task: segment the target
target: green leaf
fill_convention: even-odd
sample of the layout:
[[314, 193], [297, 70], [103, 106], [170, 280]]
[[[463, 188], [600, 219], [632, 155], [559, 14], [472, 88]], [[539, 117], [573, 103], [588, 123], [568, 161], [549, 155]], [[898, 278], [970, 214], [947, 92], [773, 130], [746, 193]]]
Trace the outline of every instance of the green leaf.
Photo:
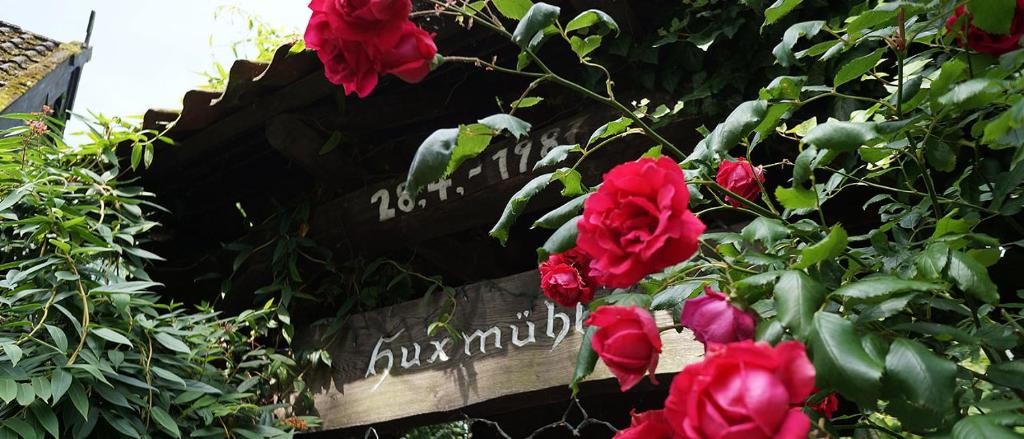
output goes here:
[[954, 106], [963, 111], [975, 108], [989, 103], [1002, 96], [1004, 90], [1000, 81], [988, 78], [975, 78], [956, 85], [947, 93], [938, 98], [938, 103], [944, 106]]
[[578, 233], [577, 223], [582, 216], [576, 216], [565, 223], [553, 232], [551, 236], [546, 241], [541, 249], [540, 256], [544, 258], [549, 255], [563, 252], [575, 247]]
[[563, 185], [563, 190], [561, 191], [561, 195], [568, 197], [580, 196], [586, 193], [586, 189], [582, 184], [582, 176], [577, 170], [570, 168], [561, 168], [552, 175], [552, 179], [560, 181]]
[[48, 406], [40, 400], [29, 407], [29, 408], [38, 423], [50, 434], [55, 438], [61, 437], [60, 432], [58, 419], [49, 406]]
[[593, 132], [587, 143], [588, 146], [600, 139], [610, 137], [625, 132], [628, 127], [633, 123], [633, 120], [625, 117], [619, 117], [621, 118], [609, 122], [601, 126]]
[[100, 328], [95, 328], [90, 331], [90, 334], [96, 335], [111, 342], [125, 345], [132, 346], [132, 342], [123, 335], [119, 333], [108, 328], [98, 327]]
[[570, 37], [569, 43], [571, 48], [581, 59], [586, 57], [591, 52], [601, 46], [602, 38], [600, 35], [591, 35], [584, 38], [577, 36]]
[[964, 417], [953, 426], [953, 439], [1020, 439], [1020, 436], [1016, 434], [1007, 428], [1000, 425], [991, 416], [977, 415]]
[[124, 282], [111, 284], [94, 288], [89, 293], [106, 293], [110, 294], [117, 293], [133, 293], [145, 291], [149, 288], [162, 285], [162, 284], [156, 282], [135, 281]]
[[16, 399], [18, 392], [18, 384], [13, 379], [7, 378], [0, 378], [0, 399], [6, 404], [8, 404]]
[[796, 269], [804, 269], [822, 261], [836, 258], [841, 255], [846, 248], [848, 243], [848, 236], [846, 231], [838, 224], [831, 228], [830, 233], [821, 241], [812, 245], [803, 248], [800, 256], [798, 260], [792, 267]]
[[724, 152], [729, 150], [755, 129], [765, 116], [767, 109], [767, 102], [763, 100], [743, 102], [733, 110], [723, 123], [718, 125], [708, 138], [708, 147], [717, 152]]
[[967, 3], [967, 8], [971, 13], [970, 24], [983, 30], [990, 33], [1004, 35], [1010, 33], [1012, 24], [1016, 16], [1017, 2], [1014, 0], [969, 0]]
[[991, 145], [997, 143], [1012, 129], [1024, 127], [1024, 100], [1020, 100], [1015, 104], [995, 118], [985, 126], [982, 143]]
[[547, 27], [555, 23], [560, 13], [560, 8], [544, 3], [536, 3], [527, 11], [518, 24], [513, 33], [512, 39], [515, 44], [524, 49], [528, 48], [538, 34]]
[[957, 150], [955, 146], [938, 138], [929, 138], [925, 145], [925, 156], [929, 165], [936, 170], [944, 172], [950, 172], [954, 170], [956, 166]]
[[881, 47], [871, 54], [853, 59], [840, 68], [834, 79], [834, 87], [838, 87], [848, 82], [858, 78], [872, 69], [878, 64], [887, 49]]
[[856, 320], [858, 324], [865, 324], [869, 322], [878, 321], [894, 315], [905, 309], [908, 303], [916, 297], [917, 293], [910, 293], [896, 296], [884, 300], [877, 304], [864, 309], [858, 316]]
[[54, 343], [57, 348], [62, 351], [68, 351], [68, 341], [65, 333], [60, 328], [50, 325], [45, 325], [46, 329]]
[[885, 410], [898, 417], [904, 427], [912, 431], [918, 431], [939, 426], [945, 416], [952, 413], [953, 408], [957, 367], [952, 361], [938, 356], [919, 342], [898, 337], [891, 345], [885, 360], [884, 387], [884, 397], [890, 401]]
[[509, 233], [509, 229], [521, 213], [531, 198], [545, 188], [551, 180], [552, 174], [549, 173], [538, 176], [534, 178], [512, 196], [506, 205], [498, 221], [490, 230], [489, 235], [497, 239], [504, 246], [507, 241]]
[[12, 417], [3, 421], [3, 426], [15, 431], [22, 439], [36, 439], [41, 437], [33, 426], [24, 420]]
[[802, 150], [795, 160], [793, 174], [793, 185], [801, 185], [809, 179], [813, 171], [813, 160], [818, 154], [818, 150], [815, 146], [811, 145]]
[[1005, 386], [1024, 390], [1024, 360], [1015, 360], [1002, 363], [993, 364], [988, 367], [986, 371], [986, 375], [991, 381]]
[[985, 303], [994, 304], [999, 302], [999, 296], [997, 286], [991, 281], [986, 268], [973, 258], [959, 251], [950, 251], [947, 270], [947, 274], [957, 285], [962, 290]]
[[572, 380], [570, 386], [574, 396], [579, 391], [578, 386], [580, 382], [592, 373], [596, 365], [598, 357], [597, 353], [593, 350], [591, 340], [598, 327], [594, 326], [589, 326], [585, 331], [577, 357], [576, 364]]
[[791, 188], [785, 188], [780, 186], [775, 189], [775, 197], [784, 208], [793, 210], [798, 209], [808, 209], [817, 207], [817, 197], [815, 192], [799, 186]]
[[864, 123], [829, 120], [823, 124], [817, 125], [803, 138], [803, 142], [823, 150], [831, 150], [839, 152], [846, 152], [853, 151], [863, 145], [867, 145], [879, 136], [876, 123]]
[[802, 3], [804, 0], [776, 0], [773, 4], [766, 9], [764, 14], [765, 16], [764, 26], [770, 25], [774, 23], [785, 16]]
[[31, 404], [35, 399], [36, 395], [33, 387], [31, 383], [21, 383], [18, 387], [16, 398], [17, 403], [22, 406], [27, 406]]
[[23, 356], [23, 350], [18, 346], [13, 343], [7, 343], [2, 346], [4, 352], [7, 356], [11, 363], [11, 367], [16, 366]]
[[514, 109], [534, 107], [545, 99], [541, 97], [525, 97], [525, 98], [514, 100], [509, 106]]
[[72, 375], [63, 369], [61, 368], [55, 368], [53, 372], [51, 380], [51, 385], [52, 401], [55, 403], [65, 394], [70, 387], [73, 379]]
[[821, 306], [825, 297], [825, 287], [802, 271], [787, 271], [782, 273], [774, 288], [774, 302], [777, 313], [777, 318], [785, 327], [789, 329], [799, 338], [803, 340], [807, 338], [812, 327], [814, 314]]
[[861, 343], [852, 323], [835, 314], [819, 311], [813, 318], [813, 330], [810, 337], [817, 382], [820, 387], [837, 389], [843, 396], [854, 401], [863, 407], [874, 407], [879, 397], [883, 365], [868, 355]]
[[761, 273], [747, 277], [733, 284], [737, 294], [749, 303], [756, 302], [773, 290], [774, 286], [784, 271], [768, 271], [770, 272]]
[[564, 224], [569, 220], [581, 213], [585, 201], [591, 194], [584, 194], [569, 201], [544, 215], [533, 224], [531, 228], [541, 227], [547, 229], [556, 229]]
[[807, 79], [807, 76], [780, 76], [773, 79], [771, 83], [760, 91], [759, 95], [760, 99], [771, 100], [785, 99], [790, 100], [799, 99], [803, 86]]
[[88, 415], [90, 406], [89, 402], [82, 385], [77, 381], [73, 381], [68, 390], [68, 394], [74, 406], [82, 416], [83, 419], [88, 419]]
[[741, 230], [741, 235], [746, 241], [751, 242], [759, 241], [770, 247], [780, 240], [790, 236], [790, 231], [781, 220], [764, 217], [758, 217]]
[[797, 23], [788, 28], [784, 34], [782, 41], [774, 47], [772, 53], [783, 67], [789, 67], [797, 63], [792, 50], [795, 45], [801, 37], [812, 38], [823, 28], [825, 22], [820, 20]]
[[498, 132], [506, 131], [513, 135], [518, 140], [523, 136], [527, 135], [532, 127], [529, 123], [509, 114], [495, 114], [479, 120], [478, 123]]
[[578, 147], [578, 145], [560, 145], [550, 149], [548, 153], [534, 165], [533, 170], [535, 171], [546, 167], [553, 166], [565, 160], [573, 149]]
[[501, 14], [509, 19], [518, 20], [522, 19], [533, 5], [532, 1], [528, 0], [492, 0], [492, 3]]
[[600, 10], [594, 9], [590, 9], [579, 14], [564, 27], [566, 33], [581, 29], [590, 27], [596, 24], [604, 24], [608, 29], [614, 31], [617, 35], [619, 32], [619, 27], [612, 17]]
[[159, 424], [162, 429], [177, 438], [182, 436], [176, 423], [169, 413], [159, 406], [154, 405], [151, 410], [152, 418]]
[[650, 307], [653, 310], [671, 310], [682, 305], [683, 302], [695, 295], [707, 282], [703, 280], [691, 280], [670, 286], [655, 295], [652, 300]]
[[464, 162], [479, 155], [489, 146], [494, 136], [494, 130], [485, 125], [477, 123], [478, 124], [460, 125], [455, 147], [451, 153], [451, 157], [444, 172], [444, 176], [449, 176]]
[[932, 292], [945, 290], [945, 286], [941, 284], [912, 280], [905, 280], [892, 275], [882, 274], [845, 284], [833, 292], [833, 294], [850, 300], [854, 303], [876, 302], [888, 299], [892, 296], [909, 292]]
[[169, 334], [162, 332], [156, 332], [153, 337], [162, 345], [170, 350], [186, 354], [191, 356], [191, 349], [183, 342], [177, 338]]
[[459, 127], [438, 130], [431, 134], [418, 148], [411, 163], [406, 182], [406, 191], [410, 194], [414, 195], [426, 185], [443, 177], [449, 166], [449, 161], [456, 146], [460, 131]]
[[754, 337], [756, 341], [760, 341], [767, 342], [774, 345], [783, 340], [785, 333], [785, 329], [781, 323], [775, 318], [771, 318], [769, 319], [763, 319], [759, 321], [755, 329], [755, 333]]
[[339, 145], [343, 139], [343, 134], [339, 131], [334, 131], [324, 144], [322, 146], [318, 152], [318, 155], [324, 155], [329, 153], [335, 149]]

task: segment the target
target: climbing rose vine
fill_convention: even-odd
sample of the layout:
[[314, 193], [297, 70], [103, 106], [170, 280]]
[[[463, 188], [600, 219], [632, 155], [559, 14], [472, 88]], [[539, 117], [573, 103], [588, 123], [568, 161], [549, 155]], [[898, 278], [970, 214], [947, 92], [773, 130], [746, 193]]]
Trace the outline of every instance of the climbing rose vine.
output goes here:
[[[438, 62], [460, 62], [531, 81], [527, 89], [498, 95], [499, 114], [434, 132], [417, 148], [405, 187], [413, 195], [488, 149], [492, 139], [508, 134], [518, 139], [531, 129], [520, 109], [549, 104], [538, 92], [560, 87], [616, 114], [579, 144], [548, 147], [534, 177], [509, 202], [490, 233], [504, 244], [527, 203], [548, 186], [560, 186], [567, 200], [533, 225], [552, 232], [538, 252], [542, 292], [564, 307], [588, 304], [587, 335], [573, 372], [573, 390], [602, 360], [626, 392], [648, 375], [654, 383], [664, 332], [678, 331], [705, 344], [706, 357], [675, 375], [663, 408], [635, 414], [619, 438], [950, 437], [954, 439], [1011, 438], [1024, 431], [1024, 297], [1014, 282], [1024, 246], [1024, 49], [1024, 0], [927, 0], [856, 2], [678, 2], [673, 6], [649, 5], [660, 28], [623, 30], [610, 14], [593, 9], [566, 16], [568, 6], [518, 0], [434, 1], [436, 14], [505, 37], [519, 54], [485, 59], [469, 56], [438, 57]], [[306, 43], [320, 52], [328, 78], [365, 97], [382, 74], [393, 73], [408, 81], [421, 80], [436, 49], [421, 33], [404, 39], [392, 36], [414, 28], [392, 22], [410, 14], [396, 1], [339, 1], [332, 6], [316, 1]], [[594, 182], [580, 172], [605, 150], [618, 149], [630, 158], [602, 166], [603, 178]], [[315, 17], [321, 13], [376, 23], [377, 33], [353, 32], [357, 25]], [[617, 95], [642, 93], [647, 87], [667, 87], [670, 96], [624, 102]], [[700, 141], [677, 133], [673, 123], [701, 118]], [[621, 141], [642, 138], [646, 152]], [[374, 44], [346, 48], [345, 42], [377, 40]]]

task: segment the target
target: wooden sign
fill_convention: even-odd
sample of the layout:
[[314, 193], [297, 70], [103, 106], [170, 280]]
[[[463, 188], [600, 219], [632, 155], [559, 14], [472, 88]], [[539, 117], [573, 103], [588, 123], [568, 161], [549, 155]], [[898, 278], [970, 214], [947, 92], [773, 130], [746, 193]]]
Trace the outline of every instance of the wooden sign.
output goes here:
[[[473, 404], [537, 390], [564, 387], [570, 383], [582, 337], [586, 312], [583, 306], [567, 309], [552, 303], [541, 294], [537, 271], [460, 287], [453, 297], [440, 293], [418, 300], [349, 317], [345, 325], [328, 349], [335, 363], [330, 373], [312, 377], [309, 383], [315, 392], [314, 402], [326, 430], [369, 425], [432, 413], [450, 412]], [[703, 356], [703, 346], [693, 340], [690, 332], [667, 331], [661, 334], [664, 345], [657, 373], [674, 373]], [[442, 331], [428, 336], [427, 325], [453, 309], [455, 318], [451, 323], [461, 329], [462, 338]], [[612, 380], [611, 374], [601, 362], [587, 380]], [[671, 326], [672, 320], [668, 313], [660, 312], [655, 315], [659, 326]]]
[[[547, 126], [533, 129], [529, 137], [497, 141], [478, 157], [467, 161], [450, 177], [429, 184], [414, 198], [405, 193], [405, 179], [395, 179], [369, 186], [322, 205], [314, 213], [311, 226], [315, 238], [330, 240], [346, 237], [358, 244], [364, 238], [374, 250], [407, 245], [411, 236], [421, 240], [450, 233], [497, 220], [508, 198], [537, 174], [532, 170], [535, 164], [556, 146], [584, 142], [595, 129], [612, 119], [608, 111], [601, 110], [593, 113], [586, 112]], [[585, 175], [604, 172], [602, 166], [615, 162], [599, 159], [586, 161], [580, 171]], [[534, 202], [531, 208], [552, 206]], [[628, 150], [635, 157], [636, 151]]]

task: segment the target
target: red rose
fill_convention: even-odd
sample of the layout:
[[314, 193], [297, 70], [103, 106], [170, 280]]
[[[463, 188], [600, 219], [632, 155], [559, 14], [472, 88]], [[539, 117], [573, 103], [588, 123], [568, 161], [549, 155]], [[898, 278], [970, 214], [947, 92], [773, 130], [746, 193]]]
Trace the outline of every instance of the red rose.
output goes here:
[[[759, 198], [760, 192], [760, 186], [757, 182], [764, 183], [765, 179], [763, 173], [763, 169], [759, 166], [755, 168], [743, 158], [738, 158], [736, 162], [728, 161], [722, 161], [716, 176], [716, 181], [719, 185], [732, 192], [750, 201], [755, 201]], [[735, 207], [742, 207], [744, 204], [730, 196], [726, 196], [725, 200]]]
[[[838, 410], [839, 404], [837, 395], [833, 392], [828, 394], [817, 403], [809, 405], [809, 407], [827, 419], [832, 419], [834, 413]], [[816, 387], [813, 392], [815, 393], [819, 391]]]
[[567, 307], [573, 307], [578, 303], [588, 303], [594, 299], [594, 282], [590, 276], [590, 257], [576, 248], [564, 252], [552, 255], [540, 265], [539, 269], [541, 276], [541, 286], [545, 295], [560, 305]]
[[583, 215], [578, 224], [577, 246], [594, 258], [593, 267], [602, 273], [601, 280], [604, 285], [617, 288], [629, 287], [647, 275], [683, 261], [697, 252], [698, 238], [706, 227], [688, 208], [689, 194], [682, 171], [676, 163], [665, 156], [656, 160], [647, 158], [618, 165], [606, 174], [599, 189], [585, 201]]
[[783, 342], [773, 348], [769, 344], [744, 341], [722, 345], [714, 344], [708, 345], [708, 354], [702, 362], [689, 365], [675, 377], [665, 404], [665, 416], [677, 434], [689, 439], [737, 438], [752, 439], [806, 439], [810, 428], [810, 420], [800, 409], [814, 387], [815, 372], [802, 343], [794, 341]]
[[[1010, 33], [1006, 35], [991, 34], [971, 24], [970, 12], [963, 6], [958, 7], [953, 15], [946, 22], [946, 31], [958, 33], [957, 41], [961, 48], [965, 46], [977, 52], [987, 53], [997, 56], [1021, 48], [1020, 42], [1024, 35], [1024, 0], [1017, 0], [1017, 8], [1011, 26]], [[961, 19], [966, 13], [967, 17]]]
[[616, 439], [672, 439], [676, 437], [664, 414], [664, 410], [653, 410], [637, 414], [635, 411], [631, 412], [632, 421], [630, 427], [620, 431], [613, 437]]
[[692, 330], [697, 340], [703, 343], [725, 343], [753, 339], [755, 323], [754, 317], [751, 313], [742, 311], [728, 302], [725, 295], [705, 286], [705, 295], [687, 300], [681, 314], [680, 321], [682, 325]]
[[601, 306], [590, 315], [585, 324], [600, 327], [592, 336], [592, 347], [612, 373], [618, 378], [621, 390], [625, 391], [634, 386], [649, 372], [652, 383], [657, 383], [654, 375], [662, 345], [656, 324], [652, 316], [647, 310], [633, 306]]
[[420, 82], [430, 72], [432, 63], [437, 51], [436, 46], [431, 35], [411, 22], [406, 21], [403, 27], [402, 32], [398, 40], [390, 50], [384, 52], [381, 60], [382, 66], [382, 72], [396, 75], [404, 81], [410, 83]]
[[[326, 78], [332, 83], [343, 86], [346, 94], [356, 93], [360, 98], [368, 96], [378, 83], [379, 69], [375, 53], [368, 51], [369, 47], [357, 42], [326, 40], [319, 41], [320, 46], [316, 48], [318, 57], [323, 65]], [[321, 19], [316, 19], [318, 26], [327, 21]], [[314, 27], [314, 20], [310, 21], [310, 28]], [[310, 32], [307, 28], [307, 42]]]
[[312, 0], [309, 6], [315, 16], [319, 14], [326, 17], [335, 37], [343, 40], [372, 42], [381, 47], [389, 47], [394, 45], [403, 33], [402, 29], [407, 21], [412, 8], [411, 0]]

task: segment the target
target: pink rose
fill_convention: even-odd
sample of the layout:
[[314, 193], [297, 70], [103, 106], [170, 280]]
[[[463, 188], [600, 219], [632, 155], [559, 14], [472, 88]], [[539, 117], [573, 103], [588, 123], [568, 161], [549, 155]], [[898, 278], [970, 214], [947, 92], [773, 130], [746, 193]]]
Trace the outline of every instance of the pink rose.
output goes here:
[[309, 6], [315, 16], [319, 14], [327, 18], [333, 34], [336, 38], [344, 40], [372, 42], [379, 46], [386, 47], [393, 46], [402, 34], [402, 29], [407, 21], [412, 8], [411, 0], [312, 0]]
[[[1017, 8], [1011, 26], [1010, 33], [1006, 35], [992, 34], [974, 26], [971, 22], [970, 12], [963, 6], [958, 7], [953, 15], [946, 22], [946, 31], [958, 33], [957, 43], [962, 47], [966, 47], [978, 52], [987, 53], [997, 56], [1020, 48], [1020, 42], [1024, 35], [1024, 0], [1017, 0]], [[957, 21], [966, 14], [968, 16], [958, 24]]]
[[405, 82], [414, 83], [421, 81], [431, 70], [431, 66], [437, 51], [436, 46], [431, 35], [411, 22], [406, 21], [399, 38], [393, 47], [384, 53], [381, 60], [382, 72], [396, 75]]
[[632, 419], [630, 427], [620, 431], [613, 437], [616, 439], [674, 439], [676, 436], [664, 415], [664, 410], [653, 410], [641, 413], [631, 412]]
[[652, 383], [657, 383], [654, 375], [662, 345], [656, 324], [652, 316], [647, 310], [633, 306], [600, 306], [584, 321], [588, 325], [600, 327], [592, 336], [592, 347], [612, 373], [618, 378], [621, 390], [625, 391], [637, 384], [649, 372]]
[[703, 343], [725, 343], [753, 339], [755, 324], [754, 316], [750, 313], [742, 311], [728, 302], [726, 296], [705, 286], [705, 294], [699, 297], [688, 299], [685, 303], [680, 319], [681, 324], [693, 331], [696, 339]]
[[334, 84], [342, 85], [346, 94], [356, 93], [360, 98], [368, 96], [376, 86], [378, 82], [379, 61], [372, 47], [353, 41], [343, 41], [325, 37], [321, 30], [328, 25], [325, 17], [314, 14], [306, 31], [306, 38], [307, 46], [316, 49], [318, 57], [324, 66], [325, 75], [330, 82]]
[[783, 342], [774, 347], [762, 342], [743, 341], [723, 345], [709, 344], [707, 356], [702, 362], [689, 365], [675, 377], [665, 404], [665, 415], [673, 429], [681, 436], [690, 439], [738, 438], [751, 439], [806, 439], [811, 423], [801, 409], [814, 387], [815, 372], [802, 343], [794, 341]]
[[686, 260], [696, 253], [700, 234], [705, 230], [705, 226], [688, 208], [689, 195], [682, 171], [674, 161], [665, 156], [657, 160], [648, 158], [618, 165], [606, 174], [600, 188], [585, 201], [583, 215], [578, 224], [577, 246], [594, 258], [593, 267], [602, 273], [601, 280], [604, 285], [617, 288], [630, 287], [647, 275]]
[[[755, 168], [743, 158], [738, 158], [736, 162], [728, 161], [722, 161], [716, 176], [716, 181], [719, 185], [732, 192], [750, 201], [757, 201], [760, 195], [760, 186], [758, 182], [763, 184], [765, 180], [763, 173], [763, 169], [759, 166]], [[742, 207], [743, 203], [730, 196], [726, 196], [725, 200], [735, 207]]]
[[576, 248], [564, 252], [552, 255], [540, 265], [539, 269], [541, 276], [541, 286], [545, 295], [560, 305], [567, 307], [573, 307], [578, 303], [588, 303], [594, 299], [594, 282], [590, 277], [590, 257]]

